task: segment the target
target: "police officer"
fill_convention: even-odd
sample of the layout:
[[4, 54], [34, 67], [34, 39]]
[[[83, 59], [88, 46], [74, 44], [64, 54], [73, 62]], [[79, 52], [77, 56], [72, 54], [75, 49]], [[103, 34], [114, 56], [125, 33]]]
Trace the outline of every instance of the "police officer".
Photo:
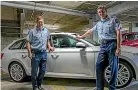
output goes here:
[[96, 82], [96, 86], [95, 90], [104, 90], [104, 71], [106, 66], [109, 65], [111, 69], [111, 75], [109, 83], [109, 90], [114, 90], [116, 89], [115, 84], [116, 86], [116, 82], [118, 70], [118, 57], [120, 53], [120, 40], [121, 42], [120, 37], [121, 36], [120, 34], [121, 24], [120, 24], [118, 19], [114, 17], [111, 17], [107, 15], [107, 9], [103, 6], [100, 5], [97, 9], [97, 12], [101, 19], [93, 28], [89, 30], [84, 34], [80, 36], [77, 36], [78, 40], [79, 39], [83, 38], [89, 35], [94, 31], [97, 31], [98, 33], [99, 38], [101, 43], [100, 48], [100, 50], [96, 64], [96, 75], [97, 79]]
[[[27, 45], [28, 55], [31, 59], [31, 66], [32, 68], [31, 72], [32, 80], [32, 84], [33, 90], [38, 90], [36, 89], [43, 90], [44, 90], [41, 86], [42, 80], [43, 80], [46, 69], [47, 51], [46, 53], [47, 47], [48, 44], [48, 49], [53, 51], [54, 49], [55, 48], [51, 47], [49, 39], [50, 39], [50, 36], [48, 31], [44, 26], [43, 28], [44, 20], [42, 16], [38, 16], [36, 20], [37, 25], [36, 26], [34, 29], [30, 30], [30, 31], [27, 37], [27, 42], [28, 40]], [[39, 73], [38, 70], [38, 66], [39, 68]]]

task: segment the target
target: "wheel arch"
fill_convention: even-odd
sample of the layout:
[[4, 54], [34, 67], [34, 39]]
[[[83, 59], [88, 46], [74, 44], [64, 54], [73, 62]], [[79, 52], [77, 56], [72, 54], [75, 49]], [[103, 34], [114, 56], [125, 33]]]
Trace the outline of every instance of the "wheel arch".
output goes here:
[[17, 59], [12, 59], [9, 63], [8, 67], [8, 71], [9, 73], [9, 68], [11, 64], [15, 62], [20, 63], [23, 67], [27, 76], [30, 75], [29, 72], [26, 67], [24, 63], [21, 61]]
[[136, 72], [133, 66], [131, 61], [125, 58], [125, 59], [121, 57], [120, 56], [119, 61], [127, 63], [130, 67], [132, 71], [133, 75], [133, 78], [136, 79]]

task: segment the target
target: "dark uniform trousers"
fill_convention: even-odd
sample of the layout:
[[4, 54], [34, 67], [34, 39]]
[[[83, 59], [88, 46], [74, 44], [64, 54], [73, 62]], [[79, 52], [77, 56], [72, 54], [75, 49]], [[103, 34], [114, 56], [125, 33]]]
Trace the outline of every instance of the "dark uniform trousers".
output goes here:
[[37, 87], [41, 86], [41, 84], [43, 80], [45, 74], [46, 68], [47, 53], [46, 50], [32, 50], [33, 56], [32, 55], [31, 66], [32, 67], [31, 74], [32, 84], [33, 88], [37, 88]]
[[96, 74], [97, 78], [96, 83], [97, 90], [104, 90], [104, 74], [105, 68], [109, 65], [111, 70], [111, 74], [109, 84], [109, 90], [114, 90], [116, 89], [115, 85], [116, 85], [117, 74], [118, 70], [118, 56], [115, 56], [116, 46], [117, 48], [117, 43], [115, 39], [113, 40], [103, 40], [101, 46], [100, 45], [100, 50], [96, 64]]

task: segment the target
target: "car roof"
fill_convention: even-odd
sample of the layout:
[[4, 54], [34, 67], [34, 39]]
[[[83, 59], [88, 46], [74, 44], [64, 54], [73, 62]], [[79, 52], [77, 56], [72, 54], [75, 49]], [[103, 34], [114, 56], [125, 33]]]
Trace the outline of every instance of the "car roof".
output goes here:
[[133, 34], [138, 34], [138, 32], [128, 32], [130, 33], [126, 33], [122, 34], [123, 36]]
[[[50, 35], [62, 35], [60, 34], [65, 35], [72, 35], [70, 36], [74, 35], [72, 36], [76, 35], [75, 36], [78, 34], [74, 33], [62, 32], [56, 32], [54, 33], [50, 33]], [[22, 40], [27, 38], [25, 36], [24, 38], [20, 38], [16, 40], [12, 40], [14, 41], [17, 41]]]
[[59, 35], [59, 34], [66, 35], [78, 35], [76, 33], [72, 33], [64, 32], [57, 32], [53, 33], [50, 33], [50, 35], [56, 35], [54, 34]]

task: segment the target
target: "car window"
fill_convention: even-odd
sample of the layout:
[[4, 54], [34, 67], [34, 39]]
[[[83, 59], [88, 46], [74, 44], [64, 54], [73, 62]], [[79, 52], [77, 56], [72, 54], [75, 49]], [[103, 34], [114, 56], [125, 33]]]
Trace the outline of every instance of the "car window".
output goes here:
[[138, 39], [138, 34], [135, 34], [135, 40]]
[[26, 38], [23, 44], [22, 49], [27, 49], [26, 45], [27, 41]]
[[122, 42], [123, 42], [127, 39], [126, 38], [124, 35], [122, 38]]
[[131, 35], [127, 35], [126, 38], [126, 39], [130, 41], [130, 40], [134, 40], [138, 39], [138, 34], [129, 34]]
[[21, 49], [23, 45], [25, 40], [21, 40], [17, 41], [11, 45], [12, 46], [8, 49]]
[[65, 48], [76, 47], [76, 43], [79, 42], [79, 41], [69, 36], [63, 35], [53, 35], [52, 38], [52, 42], [55, 48]]
[[128, 35], [126, 36], [127, 40], [130, 40], [128, 41], [133, 40], [135, 39], [133, 38], [135, 38], [133, 34]]
[[128, 40], [126, 41], [137, 40], [138, 38], [138, 34], [137, 33], [135, 34], [131, 34], [125, 35], [121, 38], [124, 38], [122, 39], [123, 41]]

